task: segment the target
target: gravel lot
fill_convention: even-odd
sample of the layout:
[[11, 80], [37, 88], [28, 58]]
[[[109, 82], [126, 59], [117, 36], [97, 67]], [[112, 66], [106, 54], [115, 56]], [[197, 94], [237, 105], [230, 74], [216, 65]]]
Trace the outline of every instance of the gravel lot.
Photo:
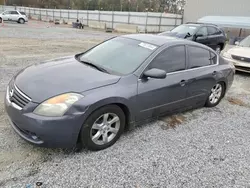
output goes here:
[[15, 72], [26, 66], [35, 62], [80, 52], [113, 35], [111, 34], [88, 30], [84, 31], [61, 27], [55, 27], [49, 23], [30, 22], [24, 25], [5, 23], [4, 27], [0, 27], [0, 187], [24, 187], [29, 184], [33, 185], [37, 182], [42, 182], [42, 187], [108, 187], [132, 187], [136, 188], [159, 187], [192, 187], [213, 187], [224, 188], [235, 187], [250, 188], [250, 75], [238, 73], [235, 78], [235, 82], [226, 97], [218, 107], [212, 109], [204, 108], [165, 118], [156, 122], [139, 127], [132, 131], [125, 133], [117, 143], [111, 148], [97, 152], [83, 151], [79, 153], [74, 153], [68, 150], [39, 148], [31, 145], [19, 138], [10, 127], [3, 107], [4, 92], [8, 82]]

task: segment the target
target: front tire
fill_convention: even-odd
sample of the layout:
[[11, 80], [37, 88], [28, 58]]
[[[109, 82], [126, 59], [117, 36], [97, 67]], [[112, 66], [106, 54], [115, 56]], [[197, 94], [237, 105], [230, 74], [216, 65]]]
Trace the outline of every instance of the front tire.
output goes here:
[[124, 113], [121, 108], [115, 105], [109, 105], [101, 108], [92, 113], [88, 118], [81, 129], [80, 138], [81, 141], [83, 146], [90, 150], [96, 151], [105, 149], [113, 145], [120, 137], [124, 130], [125, 124], [125, 117]]
[[23, 24], [25, 23], [25, 20], [22, 18], [21, 17], [18, 21], [18, 23]]
[[3, 18], [0, 18], [0, 22], [1, 24], [3, 20], [1, 19]]
[[225, 93], [225, 87], [223, 83], [220, 82], [213, 86], [213, 88], [211, 90], [210, 94], [207, 99], [205, 106], [208, 107], [214, 107], [218, 105], [223, 97]]
[[220, 54], [222, 49], [220, 48], [223, 48], [219, 45], [217, 45], [215, 50], [217, 54]]

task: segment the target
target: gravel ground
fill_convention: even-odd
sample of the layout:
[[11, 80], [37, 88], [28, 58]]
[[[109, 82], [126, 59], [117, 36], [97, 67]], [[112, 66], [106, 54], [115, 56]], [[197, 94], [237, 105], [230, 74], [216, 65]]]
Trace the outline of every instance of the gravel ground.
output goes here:
[[38, 61], [73, 54], [84, 50], [105, 39], [114, 35], [95, 31], [83, 31], [67, 28], [55, 27], [46, 23], [30, 22], [26, 25], [8, 24], [0, 28], [0, 163], [0, 187], [24, 187], [29, 184], [33, 185], [37, 182], [42, 182], [42, 187], [127, 187], [135, 188], [160, 187], [185, 187], [196, 188], [205, 187], [225, 187], [250, 188], [250, 89], [249, 74], [237, 74], [233, 86], [219, 106], [211, 109], [204, 108], [165, 118], [156, 122], [141, 126], [132, 131], [125, 133], [115, 145], [105, 150], [97, 152], [83, 151], [79, 153], [74, 153], [69, 150], [38, 148], [27, 143], [18, 137], [10, 127], [3, 106], [4, 91], [8, 82], [15, 72], [28, 65]]

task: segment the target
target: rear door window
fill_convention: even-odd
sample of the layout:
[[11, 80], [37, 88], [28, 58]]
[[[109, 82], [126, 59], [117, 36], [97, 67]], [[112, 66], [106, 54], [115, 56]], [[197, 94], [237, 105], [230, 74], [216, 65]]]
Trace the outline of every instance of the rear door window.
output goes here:
[[214, 27], [209, 26], [208, 29], [208, 35], [218, 35], [222, 33], [220, 30]]
[[[203, 67], [211, 65], [216, 64], [217, 60], [217, 56], [213, 53], [212, 54], [209, 50], [199, 47], [193, 46], [189, 46], [188, 49], [189, 63], [188, 68], [191, 69]], [[210, 57], [212, 56], [213, 58]]]

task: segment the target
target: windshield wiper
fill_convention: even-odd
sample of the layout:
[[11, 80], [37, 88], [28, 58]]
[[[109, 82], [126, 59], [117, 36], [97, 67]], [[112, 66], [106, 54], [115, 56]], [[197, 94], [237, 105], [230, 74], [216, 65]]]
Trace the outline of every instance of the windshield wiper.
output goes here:
[[100, 71], [103, 72], [110, 74], [109, 71], [102, 67], [91, 62], [87, 60], [81, 60], [79, 59], [80, 62], [88, 65], [95, 68]]

